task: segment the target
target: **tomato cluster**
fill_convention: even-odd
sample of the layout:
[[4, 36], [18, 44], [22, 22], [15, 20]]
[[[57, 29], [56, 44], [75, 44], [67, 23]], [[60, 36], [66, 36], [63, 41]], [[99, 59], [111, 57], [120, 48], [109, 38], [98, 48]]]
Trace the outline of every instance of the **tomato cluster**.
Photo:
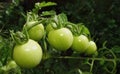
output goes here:
[[[56, 15], [58, 14], [50, 14], [50, 11], [49, 14], [50, 17], [48, 17], [48, 14], [46, 19], [46, 14], [44, 14], [38, 15], [38, 11], [37, 14], [35, 11], [31, 11], [31, 12], [27, 14], [27, 20], [24, 26], [23, 27], [22, 35], [14, 34], [11, 35], [14, 40], [16, 41], [16, 45], [14, 46], [13, 53], [13, 59], [15, 60], [16, 64], [20, 66], [20, 67], [27, 68], [32, 68], [38, 65], [42, 59], [43, 58], [43, 54], [47, 52], [46, 50], [45, 52], [46, 47], [43, 46], [48, 46], [47, 47], [47, 49], [52, 48], [59, 52], [64, 52], [70, 49], [72, 49], [72, 51], [80, 54], [91, 55], [95, 54], [96, 51], [97, 53], [97, 47], [95, 42], [91, 40], [89, 36], [90, 36], [89, 30], [84, 26], [86, 25], [80, 24], [81, 25], [73, 23], [72, 23], [68, 21], [67, 16], [63, 13]], [[18, 38], [14, 37], [16, 36], [20, 38]], [[37, 5], [39, 5], [38, 3]], [[46, 45], [45, 44], [46, 42]]]

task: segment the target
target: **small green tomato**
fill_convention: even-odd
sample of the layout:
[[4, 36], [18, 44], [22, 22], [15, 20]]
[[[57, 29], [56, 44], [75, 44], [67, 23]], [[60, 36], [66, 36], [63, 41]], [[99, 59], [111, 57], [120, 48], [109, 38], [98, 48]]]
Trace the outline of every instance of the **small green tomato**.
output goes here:
[[79, 53], [84, 53], [87, 47], [89, 42], [87, 37], [85, 35], [81, 35], [79, 36], [74, 36], [73, 42], [71, 48], [75, 51]]
[[35, 26], [33, 26], [29, 31], [28, 29], [28, 33], [31, 40], [32, 39], [36, 41], [37, 41], [41, 40], [44, 34], [44, 28], [43, 24], [39, 24]]
[[[46, 26], [46, 32], [49, 33], [51, 31], [55, 29], [52, 27], [52, 25], [57, 25], [54, 23], [49, 24]], [[51, 24], [52, 24], [52, 25]]]
[[85, 52], [86, 55], [92, 55], [93, 54], [97, 51], [97, 47], [95, 42], [94, 41], [90, 41], [87, 48]]
[[69, 29], [65, 28], [61, 28], [59, 29], [50, 31], [48, 34], [48, 41], [51, 46], [58, 50], [65, 51], [71, 47], [73, 41], [73, 37], [72, 33]]

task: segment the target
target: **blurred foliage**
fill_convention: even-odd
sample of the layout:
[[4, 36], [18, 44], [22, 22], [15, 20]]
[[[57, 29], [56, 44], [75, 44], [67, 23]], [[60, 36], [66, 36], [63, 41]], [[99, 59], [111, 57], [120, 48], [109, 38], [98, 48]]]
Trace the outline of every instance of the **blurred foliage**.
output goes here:
[[[97, 44], [99, 50], [98, 51], [98, 58], [91, 58], [87, 57], [83, 58], [82, 57], [70, 58], [60, 57], [62, 58], [51, 58], [41, 62], [39, 66], [33, 69], [21, 69], [22, 73], [23, 74], [101, 74], [102, 71], [102, 74], [119, 74], [120, 72], [119, 70], [120, 66], [120, 60], [116, 60], [116, 58], [120, 58], [120, 26], [119, 28], [120, 20], [119, 22], [120, 16], [120, 0], [63, 0], [65, 1], [59, 0], [46, 0], [47, 1], [53, 1], [57, 3], [58, 4], [56, 7], [52, 7], [43, 9], [44, 10], [54, 9], [58, 13], [64, 12], [68, 16], [68, 20], [72, 22], [77, 23], [81, 22], [85, 24], [89, 29], [93, 38]], [[30, 3], [33, 2], [34, 1], [24, 0], [26, 1], [20, 0], [22, 1], [16, 0], [12, 0], [12, 3], [8, 3], [11, 4], [7, 7], [1, 12], [0, 13], [0, 35], [1, 35], [5, 38], [4, 41], [0, 41], [0, 50], [1, 52], [0, 52], [0, 67], [5, 64], [6, 62], [5, 62], [7, 58], [8, 60], [9, 58], [5, 56], [11, 56], [11, 54], [7, 51], [12, 51], [13, 44], [12, 46], [11, 43], [12, 43], [11, 40], [9, 38], [9, 30], [12, 29], [16, 30], [20, 30], [22, 26], [23, 26], [25, 22], [25, 18], [24, 16], [28, 10], [29, 11], [32, 7], [33, 8], [34, 3]], [[68, 51], [63, 55], [68, 55], [69, 51]], [[75, 57], [75, 55], [71, 55], [71, 57]], [[56, 53], [55, 56], [58, 55], [58, 53]], [[1, 64], [3, 61], [5, 63], [3, 64]], [[106, 59], [101, 59], [101, 57], [104, 58]], [[41, 1], [45, 1], [45, 0], [41, 0]], [[1, 53], [2, 53], [4, 54], [1, 55]], [[8, 54], [5, 53], [8, 52]], [[7, 47], [5, 46], [8, 45]], [[1, 59], [4, 58], [5, 58], [5, 59]], [[40, 0], [36, 0], [38, 1]]]
[[24, 15], [23, 7], [21, 6], [19, 0], [15, 0], [17, 1], [13, 0], [12, 3], [8, 2], [9, 3], [5, 2], [1, 2], [3, 8], [2, 10], [1, 8], [2, 12], [0, 12], [0, 33], [3, 34], [3, 32], [8, 34], [9, 32], [7, 31], [14, 28], [16, 30], [20, 29], [24, 23], [25, 22]]

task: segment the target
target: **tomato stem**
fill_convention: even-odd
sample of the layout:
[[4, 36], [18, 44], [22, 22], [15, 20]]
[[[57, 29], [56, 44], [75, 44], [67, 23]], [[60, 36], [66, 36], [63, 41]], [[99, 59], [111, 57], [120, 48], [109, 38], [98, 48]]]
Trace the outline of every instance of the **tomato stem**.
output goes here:
[[17, 31], [19, 32], [14, 33], [14, 31], [12, 29], [10, 32], [12, 38], [15, 42], [15, 43], [20, 45], [26, 43], [27, 42], [29, 38], [26, 28], [24, 28], [23, 32]]
[[74, 36], [78, 36], [78, 28], [76, 24], [70, 22], [66, 22], [65, 26], [70, 29]]
[[[88, 57], [75, 57], [65, 56], [62, 56], [58, 57], [53, 57], [51, 58], [62, 59], [83, 59], [83, 60], [87, 59], [92, 60], [93, 58], [91, 57], [92, 58]], [[103, 60], [107, 61], [111, 61], [112, 63], [113, 60], [120, 61], [120, 59], [113, 59], [101, 58], [94, 58], [95, 59], [93, 60], [99, 61]]]

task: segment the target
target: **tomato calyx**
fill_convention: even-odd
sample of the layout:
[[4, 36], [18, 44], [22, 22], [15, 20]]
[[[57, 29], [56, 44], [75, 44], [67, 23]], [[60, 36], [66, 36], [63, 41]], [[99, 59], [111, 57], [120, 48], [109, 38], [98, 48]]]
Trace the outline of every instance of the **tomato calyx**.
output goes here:
[[38, 21], [32, 21], [30, 22], [25, 22], [27, 23], [23, 26], [27, 28], [27, 30], [29, 30], [33, 27], [41, 23]]
[[29, 30], [33, 27], [41, 23], [41, 21], [38, 21], [39, 17], [38, 14], [36, 14], [32, 12], [27, 12], [26, 21], [26, 22], [23, 28], [25, 27], [28, 31]]
[[66, 27], [65, 26], [66, 22], [68, 22], [67, 16], [63, 13], [60, 14], [52, 16], [49, 20], [48, 18], [49, 22], [46, 23], [51, 26], [54, 30], [62, 28]]
[[28, 42], [29, 38], [28, 32], [27, 31], [25, 27], [24, 30], [22, 32], [18, 31], [17, 31], [15, 34], [13, 30], [10, 30], [10, 33], [12, 38], [15, 42], [15, 43], [20, 45], [25, 43]]
[[87, 27], [82, 23], [74, 24], [76, 23], [66, 22], [66, 27], [70, 29], [72, 32], [74, 36], [80, 36], [81, 35], [90, 36], [90, 33]]

